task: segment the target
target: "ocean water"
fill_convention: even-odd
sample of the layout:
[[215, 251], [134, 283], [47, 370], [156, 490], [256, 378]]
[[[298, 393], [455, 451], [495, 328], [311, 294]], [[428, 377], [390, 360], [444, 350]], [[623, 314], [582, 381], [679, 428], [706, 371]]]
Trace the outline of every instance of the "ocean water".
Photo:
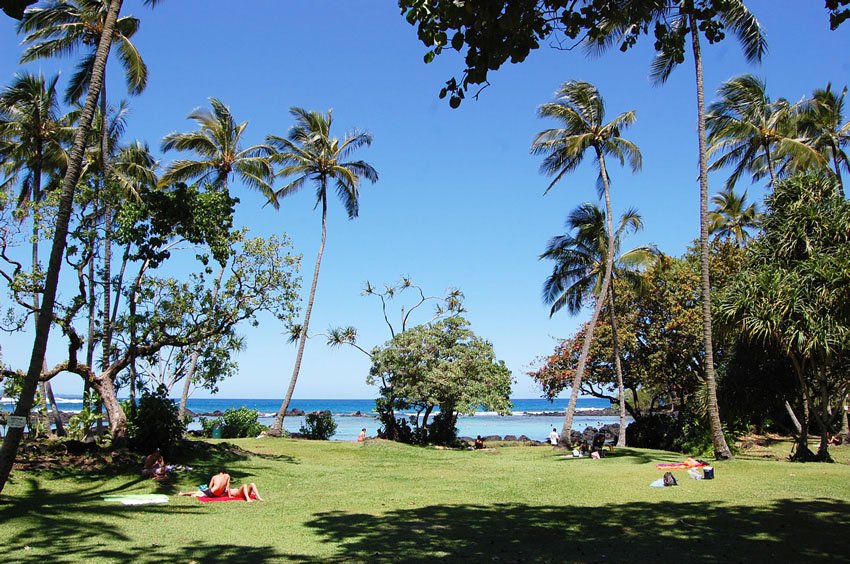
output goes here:
[[[500, 416], [492, 412], [480, 411], [470, 416], [460, 416], [457, 425], [460, 436], [523, 435], [536, 440], [544, 440], [553, 427], [560, 432], [568, 402], [566, 398], [557, 399], [552, 402], [541, 398], [513, 398], [512, 403], [512, 415]], [[374, 412], [374, 399], [293, 399], [289, 409], [299, 409], [305, 411], [330, 410], [339, 426], [333, 440], [351, 441], [355, 440], [361, 428], [366, 428], [368, 436], [374, 436], [380, 426]], [[189, 398], [187, 408], [195, 414], [210, 413], [243, 406], [260, 412], [260, 423], [270, 425], [283, 400], [276, 399]], [[610, 407], [610, 401], [597, 398], [580, 398], [572, 428], [581, 432], [588, 426], [596, 427], [619, 422], [617, 417], [586, 416], [581, 414], [583, 410], [604, 408]], [[56, 397], [59, 409], [68, 412], [78, 412], [82, 406], [81, 397]], [[283, 421], [286, 431], [297, 432], [304, 423], [304, 417], [289, 416]], [[1, 398], [0, 410], [11, 411], [15, 405], [9, 398]], [[190, 429], [201, 428], [197, 419], [190, 425]], [[544, 413], [557, 413], [557, 415], [541, 415]], [[361, 415], [353, 415], [359, 411]]]

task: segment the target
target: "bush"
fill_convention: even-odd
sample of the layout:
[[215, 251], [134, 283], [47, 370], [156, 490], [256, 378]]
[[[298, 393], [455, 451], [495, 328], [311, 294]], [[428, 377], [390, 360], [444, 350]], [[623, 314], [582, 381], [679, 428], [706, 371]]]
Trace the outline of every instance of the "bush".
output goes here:
[[124, 404], [125, 412], [128, 416], [128, 434], [130, 447], [138, 452], [149, 453], [158, 448], [166, 455], [170, 455], [173, 447], [183, 436], [186, 430], [186, 424], [179, 416], [179, 409], [177, 404], [167, 397], [167, 390], [161, 385], [155, 392], [144, 391], [139, 401], [134, 416], [129, 413], [128, 404]]
[[[627, 442], [630, 446], [680, 452], [686, 453], [693, 456], [714, 456], [714, 450], [713, 441], [709, 424], [705, 419], [692, 413], [683, 411], [679, 412], [654, 414], [641, 417], [629, 425], [626, 430]], [[734, 449], [734, 438], [724, 426], [724, 434], [730, 449]]]
[[99, 399], [95, 390], [90, 390], [84, 397], [82, 410], [77, 414], [69, 418], [68, 427], [69, 436], [76, 439], [83, 439], [91, 434], [91, 428], [103, 417], [95, 408], [95, 402]]
[[257, 436], [267, 428], [258, 422], [259, 414], [257, 410], [246, 408], [248, 407], [241, 407], [236, 409], [229, 409], [225, 410], [223, 417], [210, 420], [202, 419], [202, 426], [205, 436], [211, 436], [213, 428], [220, 425], [222, 438], [252, 438]]
[[298, 432], [308, 439], [321, 440], [329, 440], [335, 433], [337, 428], [337, 424], [329, 411], [320, 411], [306, 414], [304, 422]]

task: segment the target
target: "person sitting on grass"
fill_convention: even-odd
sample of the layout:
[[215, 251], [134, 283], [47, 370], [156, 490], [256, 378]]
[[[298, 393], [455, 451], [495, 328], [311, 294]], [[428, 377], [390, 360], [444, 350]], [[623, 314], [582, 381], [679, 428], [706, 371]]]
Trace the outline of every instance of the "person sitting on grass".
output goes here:
[[485, 447], [483, 439], [482, 439], [481, 435], [478, 435], [476, 439], [474, 441], [473, 448], [476, 450], [484, 449]]
[[366, 439], [366, 428], [362, 428], [357, 438], [357, 442], [360, 443], [364, 443]]
[[213, 476], [208, 484], [200, 486], [197, 491], [181, 492], [177, 495], [183, 496], [202, 497], [243, 497], [248, 502], [253, 501], [251, 496], [254, 495], [258, 501], [264, 501], [254, 483], [244, 484], [237, 488], [230, 488], [230, 475], [222, 469], [219, 473]]
[[165, 480], [168, 476], [168, 468], [158, 447], [155, 451], [146, 457], [143, 464], [142, 475], [151, 477], [152, 479], [159, 480]]

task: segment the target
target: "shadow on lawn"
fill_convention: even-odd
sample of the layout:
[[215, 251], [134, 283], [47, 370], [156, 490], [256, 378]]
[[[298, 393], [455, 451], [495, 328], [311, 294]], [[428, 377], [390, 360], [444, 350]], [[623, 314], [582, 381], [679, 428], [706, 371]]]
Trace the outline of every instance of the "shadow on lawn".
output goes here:
[[[83, 562], [90, 559], [123, 562], [187, 562], [196, 561], [257, 562], [282, 560], [284, 556], [271, 547], [248, 547], [209, 541], [209, 531], [201, 531], [185, 546], [150, 544], [138, 544], [122, 532], [121, 521], [137, 519], [140, 514], [188, 515], [206, 513], [205, 507], [190, 505], [166, 505], [127, 506], [102, 503], [102, 496], [125, 492], [133, 483], [105, 490], [98, 483], [71, 494], [55, 494], [41, 488], [38, 481], [30, 478], [26, 480], [31, 490], [20, 499], [0, 501], [0, 522], [9, 522], [14, 519], [26, 519], [32, 526], [16, 532], [3, 531], [0, 549], [0, 562]], [[235, 538], [233, 532], [222, 531], [219, 537]]]
[[[845, 558], [850, 550], [850, 504], [826, 499], [804, 501], [787, 499], [758, 507], [722, 506], [707, 502], [680, 503], [667, 501], [632, 503], [599, 507], [533, 506], [515, 504], [431, 506], [393, 511], [380, 516], [335, 512], [321, 513], [306, 524], [338, 549], [334, 561], [426, 561], [441, 558], [468, 561], [538, 561], [549, 562], [578, 561], [679, 561], [683, 558], [714, 561], [831, 560]], [[659, 495], [675, 495], [675, 491], [661, 490]], [[290, 559], [305, 561], [311, 560], [289, 554]]]

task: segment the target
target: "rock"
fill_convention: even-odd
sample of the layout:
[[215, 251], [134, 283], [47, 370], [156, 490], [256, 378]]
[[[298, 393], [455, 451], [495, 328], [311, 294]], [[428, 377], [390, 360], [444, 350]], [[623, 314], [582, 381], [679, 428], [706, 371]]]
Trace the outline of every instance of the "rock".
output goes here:
[[517, 437], [514, 435], [505, 435], [503, 440], [506, 441], [517, 441]]
[[498, 435], [488, 435], [483, 437], [482, 436], [482, 440], [487, 441], [501, 441], [502, 437]]
[[66, 449], [69, 454], [78, 455], [97, 452], [100, 449], [96, 443], [88, 443], [76, 440], [66, 440], [64, 443]]
[[303, 416], [306, 414], [303, 410], [296, 408], [289, 410], [286, 413], [287, 416]]

